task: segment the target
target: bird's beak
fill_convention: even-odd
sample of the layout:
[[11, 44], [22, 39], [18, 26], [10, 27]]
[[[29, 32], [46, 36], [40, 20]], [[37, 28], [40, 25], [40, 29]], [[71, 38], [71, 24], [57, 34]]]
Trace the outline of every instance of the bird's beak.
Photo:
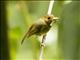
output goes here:
[[57, 17], [53, 17], [53, 20], [58, 20], [60, 18]]
[[59, 17], [53, 17], [53, 21], [56, 22], [60, 21], [59, 20], [58, 21]]
[[56, 22], [60, 21], [59, 20], [58, 21], [59, 17], [53, 17], [53, 20]]

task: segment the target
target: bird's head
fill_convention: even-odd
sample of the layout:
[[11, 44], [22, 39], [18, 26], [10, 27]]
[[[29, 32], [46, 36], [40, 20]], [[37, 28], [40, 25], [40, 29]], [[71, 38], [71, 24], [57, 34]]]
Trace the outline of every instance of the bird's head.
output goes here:
[[46, 15], [48, 16], [44, 16], [43, 19], [47, 24], [50, 24], [52, 22], [56, 22], [59, 18], [52, 15]]

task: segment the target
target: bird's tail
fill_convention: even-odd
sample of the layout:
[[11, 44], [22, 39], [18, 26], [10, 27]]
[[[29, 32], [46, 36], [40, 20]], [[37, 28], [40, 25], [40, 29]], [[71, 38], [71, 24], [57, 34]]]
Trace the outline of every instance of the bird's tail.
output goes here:
[[27, 32], [23, 37], [21, 42], [21, 46], [26, 38], [27, 37], [28, 39], [29, 36]]

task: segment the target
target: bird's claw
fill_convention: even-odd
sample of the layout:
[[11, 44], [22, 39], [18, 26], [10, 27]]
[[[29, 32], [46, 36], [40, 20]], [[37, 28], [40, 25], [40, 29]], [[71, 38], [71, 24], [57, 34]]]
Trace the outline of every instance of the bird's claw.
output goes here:
[[40, 45], [44, 47], [46, 45], [44, 43], [40, 43], [42, 44]]

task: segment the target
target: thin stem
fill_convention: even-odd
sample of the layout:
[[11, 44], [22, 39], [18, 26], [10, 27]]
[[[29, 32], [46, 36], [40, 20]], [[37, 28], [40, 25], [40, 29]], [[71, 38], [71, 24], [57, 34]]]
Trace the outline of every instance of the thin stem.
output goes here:
[[[42, 39], [40, 50], [40, 53], [39, 60], [43, 60], [43, 52], [45, 39], [46, 35], [44, 35]], [[54, 2], [54, 0], [51, 0], [49, 6], [48, 11], [48, 15], [52, 14], [51, 13]]]
[[54, 0], [51, 0], [49, 6], [48, 11], [48, 15], [52, 14], [51, 13], [54, 2]]
[[39, 59], [40, 60], [44, 59], [42, 58], [43, 52], [43, 46], [41, 46], [40, 50], [40, 54]]
[[41, 44], [40, 53], [39, 60], [42, 60], [43, 58], [43, 51], [45, 39], [46, 35], [43, 35], [42, 41]]

